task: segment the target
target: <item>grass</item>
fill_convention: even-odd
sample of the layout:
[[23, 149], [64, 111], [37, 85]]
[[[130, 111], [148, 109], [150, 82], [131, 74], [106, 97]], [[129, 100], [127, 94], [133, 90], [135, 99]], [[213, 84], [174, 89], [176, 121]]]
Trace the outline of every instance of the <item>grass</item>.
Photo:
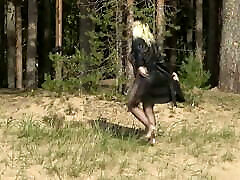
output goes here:
[[[227, 145], [235, 144], [238, 142], [239, 138], [235, 132], [235, 131], [234, 127], [227, 126], [219, 129], [214, 129], [209, 125], [202, 126], [198, 125], [194, 127], [187, 125], [185, 125], [179, 130], [171, 133], [167, 138], [169, 143], [173, 143], [177, 145], [178, 146], [183, 146], [186, 152], [187, 153], [192, 156], [196, 158], [203, 159], [203, 161], [205, 157], [210, 157], [212, 152], [218, 152], [221, 148], [217, 147], [222, 144]], [[208, 150], [211, 149], [211, 151]]]

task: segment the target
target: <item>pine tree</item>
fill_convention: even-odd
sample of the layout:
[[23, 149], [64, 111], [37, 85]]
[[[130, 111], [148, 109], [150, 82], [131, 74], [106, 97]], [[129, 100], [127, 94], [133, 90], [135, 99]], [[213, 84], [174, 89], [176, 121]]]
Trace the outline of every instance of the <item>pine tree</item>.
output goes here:
[[208, 15], [207, 19], [208, 23], [207, 30], [207, 39], [206, 44], [207, 42], [206, 54], [207, 58], [206, 59], [206, 65], [207, 69], [211, 72], [211, 75], [210, 82], [212, 86], [216, 86], [218, 85], [219, 67], [218, 69], [219, 63], [219, 38], [220, 27], [219, 24], [219, 14], [218, 16], [219, 10], [219, 6], [220, 2], [216, 1], [208, 1], [208, 11]]
[[37, 0], [28, 0], [28, 32], [27, 51], [27, 65], [26, 78], [27, 80], [26, 84], [26, 88], [30, 89], [35, 88], [37, 88], [37, 58], [37, 27], [38, 15], [38, 11]]
[[16, 88], [21, 89], [23, 88], [23, 81], [22, 58], [22, 23], [21, 6], [21, 1], [19, 1], [15, 3], [15, 11], [16, 9], [15, 17], [16, 39]]
[[8, 68], [8, 88], [15, 88], [15, 66], [16, 62], [15, 53], [15, 44], [16, 39], [15, 34], [15, 7], [13, 3], [14, 2], [8, 1], [7, 8], [7, 42], [8, 46], [7, 50]]
[[51, 68], [52, 64], [49, 58], [49, 52], [50, 52], [52, 47], [50, 42], [52, 42], [51, 40], [53, 39], [51, 35], [52, 30], [52, 26], [51, 24], [52, 20], [51, 9], [51, 5], [50, 0], [42, 0], [40, 1], [39, 10], [39, 27], [42, 27], [38, 29], [39, 37], [40, 37], [38, 41], [40, 49], [39, 47], [39, 60], [40, 58], [39, 65], [39, 82], [41, 85], [44, 81], [44, 76], [45, 74], [49, 75], [51, 72]]
[[196, 40], [196, 54], [199, 60], [203, 60], [203, 55], [204, 57], [203, 52], [203, 0], [196, 0], [196, 32], [195, 36]]
[[[62, 0], [56, 0], [56, 40], [55, 42], [56, 48], [60, 48], [61, 50], [62, 46]], [[56, 77], [54, 77], [58, 80], [61, 80], [62, 78], [62, 62], [58, 61], [60, 62], [57, 62], [55, 69], [56, 73]], [[60, 53], [61, 55], [61, 52]]]
[[125, 63], [126, 75], [128, 82], [126, 85], [126, 87], [125, 91], [127, 91], [129, 88], [134, 78], [133, 68], [130, 62], [130, 57], [132, 42], [132, 25], [134, 20], [133, 15], [133, 8], [134, 0], [127, 0], [127, 32], [127, 38], [126, 36], [127, 42], [127, 48], [126, 53], [127, 57]]
[[156, 18], [157, 34], [157, 39], [159, 46], [159, 47], [163, 47], [164, 41], [165, 24], [165, 17], [164, 10], [165, 0], [157, 0], [157, 6], [156, 11], [157, 11], [156, 15], [157, 14]]
[[240, 38], [240, 33], [239, 29], [240, 25], [240, 1], [238, 0], [223, 0], [223, 14], [222, 16], [223, 20], [222, 37], [220, 55], [220, 81], [219, 86], [222, 90], [236, 93], [240, 93]]

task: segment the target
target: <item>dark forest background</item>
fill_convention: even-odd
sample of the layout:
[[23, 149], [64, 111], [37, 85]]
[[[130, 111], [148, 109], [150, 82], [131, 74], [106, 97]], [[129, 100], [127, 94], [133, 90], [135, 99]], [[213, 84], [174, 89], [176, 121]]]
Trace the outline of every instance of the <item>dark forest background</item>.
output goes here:
[[83, 89], [89, 91], [97, 90], [102, 81], [110, 79], [114, 81], [113, 88], [119, 92], [124, 92], [128, 87], [128, 83], [133, 77], [132, 71], [129, 61], [129, 54], [131, 50], [131, 25], [134, 20], [140, 20], [148, 24], [158, 42], [165, 60], [170, 62], [174, 71], [179, 73], [184, 87], [218, 87], [223, 90], [238, 93], [240, 92], [240, 29], [240, 0], [220, 0], [216, 1], [202, 0], [114, 0], [107, 1], [103, 0], [6, 0], [0, 0], [0, 87], [5, 88], [32, 89], [40, 87], [51, 90], [68, 91]]

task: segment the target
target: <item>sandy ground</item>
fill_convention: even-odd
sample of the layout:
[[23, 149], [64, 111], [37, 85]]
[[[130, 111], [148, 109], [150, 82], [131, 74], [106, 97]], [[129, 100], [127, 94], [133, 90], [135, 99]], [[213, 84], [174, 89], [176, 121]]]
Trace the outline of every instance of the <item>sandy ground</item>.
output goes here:
[[[48, 116], [52, 112], [59, 114], [60, 116], [64, 116], [66, 121], [73, 121], [88, 122], [93, 120], [104, 119], [109, 122], [127, 127], [136, 127], [143, 128], [143, 126], [128, 112], [125, 104], [121, 102], [102, 100], [94, 96], [80, 94], [76, 96], [71, 95], [57, 96], [53, 93], [49, 93], [44, 91], [39, 91], [36, 93], [20, 93], [16, 91], [0, 90], [0, 108], [1, 118], [5, 120], [19, 120], [30, 116], [32, 119], [41, 121], [44, 116]], [[231, 105], [231, 100], [229, 104], [225, 104], [222, 99], [215, 101], [217, 96], [230, 98], [228, 94], [222, 93], [217, 90], [212, 90], [203, 94], [202, 101], [198, 107], [192, 108], [190, 106], [186, 107], [180, 104], [178, 108], [172, 109], [170, 104], [156, 105], [155, 110], [156, 116], [158, 121], [165, 126], [169, 126], [169, 128], [173, 128], [186, 119], [188, 121], [200, 119], [205, 115], [216, 124], [216, 128], [222, 126], [227, 122], [231, 121], [236, 126], [240, 126], [239, 105], [235, 100]], [[218, 180], [236, 180], [240, 179], [240, 159], [236, 158], [234, 162], [219, 163], [209, 170], [209, 173]], [[11, 156], [13, 151], [8, 144], [1, 140], [0, 149], [1, 153], [0, 164], [0, 179], [6, 180], [11, 179], [16, 179], [17, 172], [14, 168], [14, 164], [12, 169], [7, 168], [1, 161], [4, 156]], [[58, 177], [49, 177], [45, 171], [39, 164], [28, 169], [29, 179], [58, 179]], [[238, 98], [240, 102], [240, 96], [236, 95], [232, 96]], [[0, 137], [2, 137], [2, 133], [0, 130]]]

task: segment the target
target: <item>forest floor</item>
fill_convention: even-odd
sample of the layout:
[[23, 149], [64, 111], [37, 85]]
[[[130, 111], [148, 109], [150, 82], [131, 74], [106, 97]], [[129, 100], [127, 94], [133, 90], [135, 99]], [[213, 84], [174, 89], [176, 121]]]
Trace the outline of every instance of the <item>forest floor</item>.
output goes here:
[[170, 180], [174, 179], [185, 180], [211, 179], [224, 180], [228, 179], [235, 180], [240, 178], [240, 96], [220, 92], [216, 89], [203, 91], [197, 89], [195, 93], [196, 99], [194, 104], [184, 103], [173, 109], [170, 104], [156, 105], [155, 110], [158, 124], [157, 143], [153, 146], [149, 145], [145, 140], [141, 138], [143, 127], [127, 110], [124, 101], [107, 100], [102, 96], [86, 95], [82, 94], [74, 95], [65, 94], [59, 95], [55, 93], [40, 90], [29, 92], [20, 92], [1, 89], [0, 97], [0, 180], [8, 180], [25, 179], [29, 180], [82, 179], [96, 180], [115, 179], [134, 179], [153, 180], [157, 179]]

